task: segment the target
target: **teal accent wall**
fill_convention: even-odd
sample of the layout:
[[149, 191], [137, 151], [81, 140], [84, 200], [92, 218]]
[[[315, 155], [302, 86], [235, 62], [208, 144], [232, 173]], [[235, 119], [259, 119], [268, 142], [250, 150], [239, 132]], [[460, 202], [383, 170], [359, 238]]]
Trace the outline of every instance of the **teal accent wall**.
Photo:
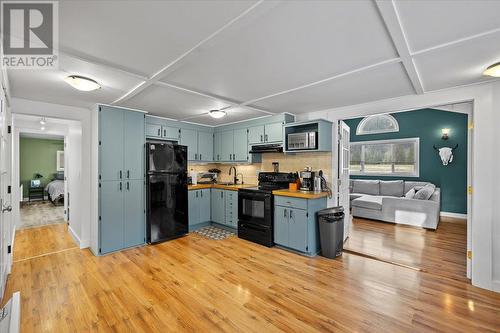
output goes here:
[[34, 179], [34, 173], [40, 173], [44, 177], [40, 179], [43, 186], [44, 186], [54, 178], [54, 175], [57, 171], [57, 163], [56, 161], [57, 151], [64, 151], [64, 140], [41, 139], [31, 138], [26, 138], [20, 137], [20, 181], [23, 186], [23, 196], [24, 198], [28, 197], [28, 187], [29, 189], [31, 179]]
[[[412, 111], [395, 113], [391, 114], [399, 123], [400, 132], [365, 135], [356, 135], [356, 129], [359, 123], [363, 118], [344, 120], [351, 130], [350, 138], [351, 142], [395, 139], [420, 137], [420, 153], [419, 177], [366, 176], [351, 176], [352, 179], [377, 179], [392, 180], [396, 179], [428, 181], [441, 188], [441, 211], [463, 214], [467, 214], [467, 144], [468, 118], [466, 114], [430, 109], [423, 109]], [[433, 149], [433, 145], [439, 148], [446, 146], [451, 148], [457, 144], [458, 148], [454, 152], [453, 162], [447, 166], [443, 166], [438, 153]], [[449, 139], [445, 141], [441, 139], [441, 128], [450, 128]]]

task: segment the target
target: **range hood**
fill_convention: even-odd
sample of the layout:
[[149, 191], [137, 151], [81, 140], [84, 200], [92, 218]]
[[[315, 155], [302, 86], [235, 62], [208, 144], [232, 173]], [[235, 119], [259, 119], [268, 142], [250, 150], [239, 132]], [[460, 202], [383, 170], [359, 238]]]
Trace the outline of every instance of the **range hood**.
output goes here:
[[249, 152], [250, 153], [254, 154], [267, 153], [274, 153], [278, 152], [279, 153], [283, 152], [283, 148], [282, 144], [269, 144], [265, 145], [254, 145]]

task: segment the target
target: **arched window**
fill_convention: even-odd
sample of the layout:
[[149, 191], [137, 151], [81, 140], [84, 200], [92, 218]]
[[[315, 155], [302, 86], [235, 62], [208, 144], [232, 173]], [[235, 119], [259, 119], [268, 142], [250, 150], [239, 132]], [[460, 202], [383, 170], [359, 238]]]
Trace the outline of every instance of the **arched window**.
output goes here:
[[399, 132], [399, 126], [397, 120], [392, 116], [388, 114], [382, 114], [380, 115], [376, 115], [365, 117], [358, 125], [356, 131], [356, 135], [374, 134], [378, 133]]

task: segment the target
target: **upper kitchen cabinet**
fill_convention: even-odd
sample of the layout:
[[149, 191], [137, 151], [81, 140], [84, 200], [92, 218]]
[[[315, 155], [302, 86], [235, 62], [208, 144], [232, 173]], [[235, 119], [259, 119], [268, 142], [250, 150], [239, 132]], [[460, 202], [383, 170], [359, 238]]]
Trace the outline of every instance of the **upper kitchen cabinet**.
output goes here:
[[248, 128], [248, 140], [250, 144], [268, 143], [272, 143], [281, 142], [283, 138], [283, 126], [284, 122], [276, 122], [274, 123], [269, 123], [269, 124], [253, 126]]
[[166, 140], [173, 141], [179, 141], [179, 128], [174, 126], [165, 125], [154, 123], [146, 123], [146, 127], [145, 131], [146, 137], [150, 138]]
[[332, 148], [332, 133], [333, 123], [323, 119], [314, 120], [292, 123], [284, 125], [284, 133], [283, 138], [284, 142], [284, 151], [287, 153], [312, 152], [329, 152]]
[[248, 132], [246, 128], [239, 128], [241, 129], [229, 130], [221, 132], [216, 132], [216, 155], [217, 161], [222, 162], [248, 162]]
[[212, 132], [198, 131], [198, 160], [201, 161], [209, 162], [213, 161], [214, 153], [214, 135]]
[[196, 130], [188, 129], [181, 129], [180, 132], [180, 144], [188, 147], [188, 160], [191, 161], [197, 161], [198, 159], [198, 133]]

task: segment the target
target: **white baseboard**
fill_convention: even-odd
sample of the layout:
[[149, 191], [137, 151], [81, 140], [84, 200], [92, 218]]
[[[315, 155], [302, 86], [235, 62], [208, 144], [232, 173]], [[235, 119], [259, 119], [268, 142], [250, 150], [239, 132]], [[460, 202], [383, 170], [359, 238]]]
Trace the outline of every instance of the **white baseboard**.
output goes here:
[[467, 219], [467, 214], [463, 214], [457, 213], [447, 212], [441, 211], [439, 216], [446, 217], [461, 219]]
[[498, 292], [500, 293], [500, 280], [493, 280], [492, 283], [492, 287], [493, 291]]
[[90, 244], [89, 240], [81, 240], [76, 233], [69, 224], [68, 227], [68, 229], [70, 233], [70, 234], [75, 241], [81, 250], [82, 249], [87, 248], [91, 245]]

